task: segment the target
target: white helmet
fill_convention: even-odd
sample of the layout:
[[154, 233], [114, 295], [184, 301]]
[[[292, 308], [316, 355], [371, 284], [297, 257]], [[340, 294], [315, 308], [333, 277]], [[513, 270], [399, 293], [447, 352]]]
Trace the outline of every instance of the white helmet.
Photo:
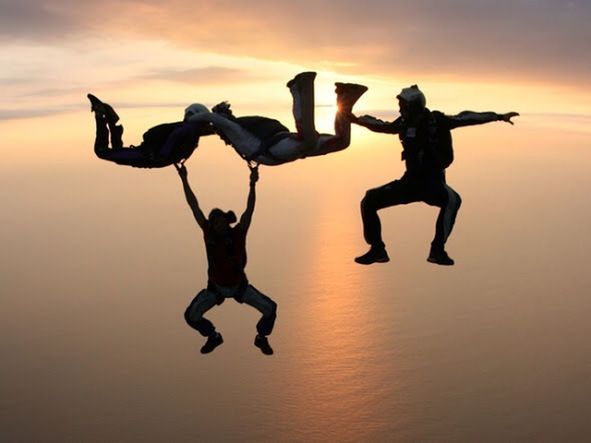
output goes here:
[[401, 92], [396, 96], [399, 99], [403, 100], [409, 104], [409, 105], [413, 105], [417, 106], [421, 109], [426, 108], [426, 98], [424, 94], [420, 91], [417, 85], [413, 85], [407, 88], [403, 88]]
[[185, 120], [191, 120], [191, 117], [203, 113], [209, 113], [209, 111], [207, 107], [202, 104], [198, 103], [193, 103], [186, 108], [184, 112], [184, 116]]

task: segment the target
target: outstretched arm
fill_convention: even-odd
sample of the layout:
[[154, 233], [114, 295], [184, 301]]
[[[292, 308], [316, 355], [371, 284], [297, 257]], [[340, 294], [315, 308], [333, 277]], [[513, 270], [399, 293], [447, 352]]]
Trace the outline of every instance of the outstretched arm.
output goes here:
[[187, 170], [185, 166], [181, 165], [175, 164], [175, 168], [176, 168], [178, 172], [182, 182], [185, 195], [187, 201], [199, 226], [204, 230], [208, 221], [199, 206], [198, 201], [190, 186], [188, 182], [187, 175]]
[[247, 206], [245, 211], [241, 217], [238, 225], [245, 231], [249, 229], [254, 211], [255, 207], [256, 195], [256, 183], [259, 177], [258, 172], [258, 165], [255, 167], [250, 167], [250, 188], [248, 197], [247, 202]]
[[224, 115], [219, 113], [211, 112], [201, 112], [201, 113], [191, 116], [190, 119], [191, 122], [208, 122], [212, 124], [216, 127], [220, 127], [223, 129], [224, 127], [230, 119]]
[[464, 111], [454, 116], [448, 116], [450, 123], [450, 129], [466, 126], [477, 125], [497, 121], [504, 121], [511, 124], [515, 124], [510, 119], [520, 115], [516, 112], [511, 112], [502, 114], [498, 114], [494, 112], [484, 112]]
[[400, 131], [400, 122], [398, 119], [392, 122], [386, 122], [369, 115], [365, 115], [360, 117], [355, 116], [354, 114], [350, 114], [349, 118], [351, 122], [367, 128], [368, 129], [374, 132], [393, 134], [398, 134]]

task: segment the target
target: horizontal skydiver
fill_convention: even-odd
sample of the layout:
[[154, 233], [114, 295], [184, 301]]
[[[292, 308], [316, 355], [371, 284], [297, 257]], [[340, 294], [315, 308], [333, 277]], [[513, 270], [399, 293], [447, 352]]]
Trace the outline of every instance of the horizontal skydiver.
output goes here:
[[[95, 113], [96, 127], [96, 135], [94, 148], [96, 157], [122, 165], [144, 168], [159, 168], [182, 162], [189, 158], [198, 145], [199, 137], [214, 134], [213, 128], [207, 122], [197, 121], [193, 118], [200, 113], [209, 113], [208, 109], [204, 105], [195, 103], [187, 107], [182, 121], [157, 125], [143, 134], [143, 142], [138, 146], [124, 147], [122, 138], [123, 132], [123, 125], [117, 124], [119, 117], [110, 104], [104, 103], [92, 94], [87, 94], [91, 104], [91, 111]], [[111, 140], [111, 148], [109, 148], [109, 136]]]
[[293, 133], [277, 120], [260, 116], [235, 117], [227, 102], [223, 102], [212, 108], [212, 112], [203, 112], [195, 116], [195, 121], [210, 122], [226, 144], [230, 145], [246, 160], [265, 165], [278, 165], [308, 157], [323, 155], [342, 150], [349, 146], [351, 126], [349, 116], [354, 105], [368, 88], [362, 85], [347, 83], [336, 83], [336, 99], [338, 107], [335, 118], [335, 134], [320, 134], [315, 130], [314, 111], [314, 86], [315, 72], [304, 72], [297, 75], [286, 84], [293, 96], [293, 111], [297, 132]]

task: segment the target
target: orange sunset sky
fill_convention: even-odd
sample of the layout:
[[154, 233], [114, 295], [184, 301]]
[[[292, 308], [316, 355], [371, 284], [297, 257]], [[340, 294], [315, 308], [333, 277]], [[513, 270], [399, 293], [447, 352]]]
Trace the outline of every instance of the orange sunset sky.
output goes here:
[[424, 1], [266, 1], [111, 1], [94, 2], [25, 0], [0, 2], [0, 120], [5, 131], [12, 120], [74, 112], [86, 108], [85, 92], [92, 91], [124, 108], [158, 107], [178, 109], [195, 100], [210, 105], [222, 100], [263, 113], [272, 113], [273, 106], [284, 108], [291, 99], [282, 85], [300, 70], [319, 70], [317, 105], [333, 104], [332, 82], [342, 80], [367, 84], [371, 88], [357, 108], [361, 112], [395, 109], [393, 96], [403, 86], [416, 82], [426, 91], [431, 107], [453, 112], [468, 108], [504, 110], [513, 109], [547, 118], [559, 114], [586, 119], [591, 108], [591, 57], [589, 53], [591, 6], [587, 1], [516, 0], [499, 2], [466, 0]]

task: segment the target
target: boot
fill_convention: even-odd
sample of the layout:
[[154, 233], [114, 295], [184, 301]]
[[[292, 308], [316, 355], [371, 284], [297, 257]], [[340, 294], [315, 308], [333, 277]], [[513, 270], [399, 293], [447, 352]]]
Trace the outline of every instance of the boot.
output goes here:
[[272, 355], [274, 352], [268, 341], [267, 337], [265, 336], [257, 335], [255, 338], [254, 345], [261, 350], [262, 353], [266, 355]]
[[453, 259], [449, 257], [446, 251], [442, 248], [431, 247], [430, 253], [427, 259], [428, 262], [445, 266], [451, 266], [455, 263]]
[[214, 349], [223, 343], [223, 338], [221, 334], [217, 332], [215, 332], [209, 336], [206, 342], [201, 348], [200, 352], [203, 354], [211, 353]]
[[93, 112], [104, 115], [109, 123], [113, 125], [119, 121], [119, 117], [118, 115], [111, 106], [103, 102], [95, 96], [89, 93], [87, 96], [91, 103], [91, 112]]
[[375, 263], [385, 263], [390, 260], [385, 247], [381, 246], [371, 246], [370, 250], [366, 253], [360, 256], [355, 258], [355, 262], [359, 264], [368, 265]]
[[362, 85], [350, 83], [340, 83], [339, 82], [335, 83], [335, 92], [337, 95], [337, 105], [340, 112], [351, 113], [354, 105], [359, 99], [368, 89], [367, 87]]

